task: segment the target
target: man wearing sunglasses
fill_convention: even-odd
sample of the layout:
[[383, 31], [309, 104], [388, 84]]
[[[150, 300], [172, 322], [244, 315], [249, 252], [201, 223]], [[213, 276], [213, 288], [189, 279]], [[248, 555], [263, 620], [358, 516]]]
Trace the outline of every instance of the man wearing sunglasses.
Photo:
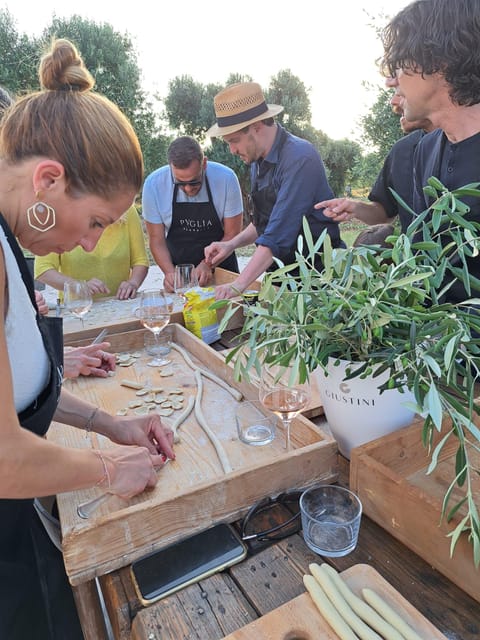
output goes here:
[[[164, 274], [164, 286], [167, 291], [173, 291], [174, 268], [176, 264], [193, 263], [196, 267], [196, 273], [200, 286], [207, 286], [212, 281], [212, 267], [206, 264], [204, 257], [204, 247], [215, 241], [228, 240], [240, 232], [242, 227], [243, 205], [239, 182], [234, 172], [222, 164], [208, 161], [197, 141], [189, 136], [182, 136], [173, 141], [168, 150], [168, 164], [151, 173], [145, 180], [142, 199], [143, 213], [148, 234], [151, 253]], [[233, 253], [218, 266], [238, 273], [237, 257]]]

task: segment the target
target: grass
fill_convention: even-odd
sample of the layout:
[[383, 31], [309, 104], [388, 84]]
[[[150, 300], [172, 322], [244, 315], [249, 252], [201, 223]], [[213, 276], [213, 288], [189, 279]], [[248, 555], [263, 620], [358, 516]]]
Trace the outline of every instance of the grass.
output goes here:
[[[359, 221], [354, 220], [344, 223], [342, 223], [340, 227], [341, 236], [347, 246], [351, 246], [359, 233], [360, 231], [369, 226]], [[237, 256], [246, 257], [250, 257], [253, 255], [256, 245], [252, 244], [236, 250]]]

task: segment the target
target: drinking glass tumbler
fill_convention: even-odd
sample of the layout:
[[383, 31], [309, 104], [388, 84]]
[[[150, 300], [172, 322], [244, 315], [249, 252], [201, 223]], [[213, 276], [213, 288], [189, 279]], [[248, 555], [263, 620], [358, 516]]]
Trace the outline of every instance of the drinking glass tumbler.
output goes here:
[[332, 557], [338, 557], [346, 555], [355, 549], [358, 539], [362, 510], [362, 505], [358, 497], [352, 491], [336, 485], [319, 485], [306, 490], [301, 496], [300, 505], [304, 540], [310, 549], [321, 556]]

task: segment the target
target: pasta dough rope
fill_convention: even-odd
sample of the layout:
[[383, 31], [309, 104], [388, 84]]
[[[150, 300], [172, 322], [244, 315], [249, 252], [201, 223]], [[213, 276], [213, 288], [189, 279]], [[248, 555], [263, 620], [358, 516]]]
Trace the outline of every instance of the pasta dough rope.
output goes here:
[[210, 428], [207, 423], [201, 409], [201, 400], [203, 392], [203, 384], [200, 370], [195, 370], [195, 377], [197, 384], [197, 393], [195, 399], [195, 415], [199, 424], [205, 432], [215, 448], [225, 473], [228, 473], [232, 471], [232, 467], [224, 449], [216, 435]]
[[171, 347], [175, 350], [181, 354], [187, 364], [192, 370], [197, 371], [217, 384], [228, 391], [237, 401], [241, 401], [243, 397], [242, 393], [208, 370], [196, 366], [191, 359], [188, 353], [181, 347], [178, 344], [172, 343]]

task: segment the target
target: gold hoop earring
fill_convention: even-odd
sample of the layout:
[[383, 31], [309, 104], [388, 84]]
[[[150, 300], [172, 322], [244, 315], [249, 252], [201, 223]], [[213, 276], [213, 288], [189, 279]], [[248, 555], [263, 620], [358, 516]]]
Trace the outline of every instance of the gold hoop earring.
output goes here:
[[54, 208], [41, 201], [36, 203], [27, 209], [27, 221], [30, 227], [35, 230], [43, 233], [54, 227], [56, 223], [56, 214]]

